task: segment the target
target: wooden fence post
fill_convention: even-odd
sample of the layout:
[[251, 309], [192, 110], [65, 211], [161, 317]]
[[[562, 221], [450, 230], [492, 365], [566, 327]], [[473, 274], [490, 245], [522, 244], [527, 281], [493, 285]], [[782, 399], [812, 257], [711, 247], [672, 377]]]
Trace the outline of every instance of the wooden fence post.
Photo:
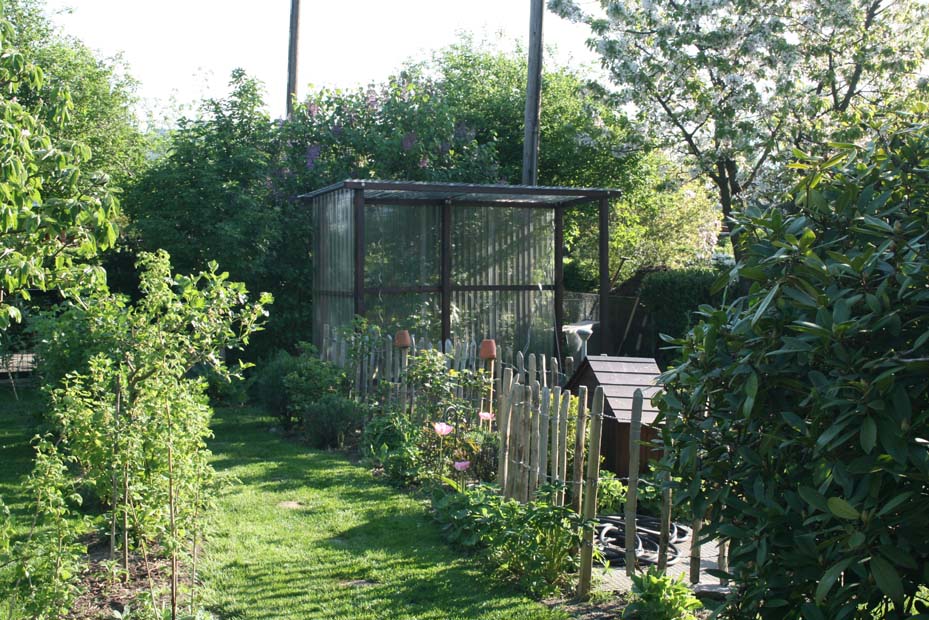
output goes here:
[[574, 372], [574, 366], [575, 362], [573, 357], [569, 356], [565, 358], [564, 370], [566, 382], [572, 376]]
[[692, 584], [697, 584], [700, 580], [701, 554], [701, 546], [698, 541], [701, 533], [703, 520], [703, 515], [695, 515], [692, 525], [691, 558], [690, 556], [689, 576]]
[[[673, 496], [671, 488], [671, 482], [670, 471], [665, 471], [662, 477], [662, 501], [660, 519], [660, 524], [658, 560], [658, 570], [664, 573], [667, 569], [668, 553]], [[664, 449], [666, 453], [671, 446], [665, 445]], [[665, 418], [665, 425], [669, 424], [670, 418]]]
[[523, 389], [521, 441], [520, 464], [520, 493], [521, 501], [525, 503], [529, 501], [530, 497], [529, 490], [530, 466], [531, 426], [532, 387], [527, 384]]
[[507, 490], [506, 497], [520, 499], [517, 493], [521, 475], [519, 463], [519, 450], [520, 446], [519, 437], [521, 433], [521, 401], [523, 393], [521, 384], [515, 378], [510, 393], [510, 401], [509, 405], [510, 411], [508, 442], [508, 453]]
[[636, 544], [636, 527], [637, 489], [639, 474], [641, 422], [643, 403], [643, 395], [641, 389], [636, 389], [633, 396], [629, 440], [629, 479], [625, 509], [625, 552], [626, 574], [631, 577], [635, 572], [636, 560], [635, 550]]
[[580, 514], [582, 509], [584, 449], [586, 434], [586, 428], [587, 386], [581, 385], [578, 389], [578, 413], [577, 417], [571, 493], [572, 507], [576, 513]]
[[[559, 469], [557, 473], [559, 482], [563, 485], [567, 482], [567, 437], [568, 417], [571, 398], [571, 393], [565, 390], [562, 394], [561, 410], [559, 414], [559, 442], [558, 446], [559, 454]], [[557, 505], [562, 506], [565, 501], [565, 489], [561, 488], [557, 494]]]
[[534, 494], [539, 485], [540, 455], [540, 388], [539, 381], [535, 380], [532, 385], [531, 418], [530, 453], [529, 491], [530, 497]]
[[549, 483], [549, 471], [548, 467], [549, 455], [549, 434], [551, 418], [552, 391], [549, 387], [541, 388], [539, 416], [540, 420], [539, 455], [539, 478], [542, 484]]
[[498, 455], [498, 467], [497, 482], [505, 497], [508, 469], [509, 431], [510, 413], [509, 401], [513, 378], [513, 370], [507, 367], [502, 376], [502, 381], [498, 394], [498, 402], [497, 423], [499, 436]]
[[559, 415], [562, 395], [561, 388], [556, 386], [553, 390], [552, 405], [550, 411], [550, 434], [549, 438], [550, 444], [549, 454], [550, 468], [549, 467], [550, 476], [549, 480], [554, 483], [557, 482], [557, 477], [560, 470], [558, 449]]
[[[595, 388], [590, 419], [590, 426], [586, 481], [587, 487], [584, 497], [582, 518], [586, 521], [592, 521], [596, 516], [602, 422], [604, 407], [604, 398], [602, 386]], [[594, 531], [592, 527], [584, 532], [580, 555], [579, 578], [577, 589], [577, 594], [579, 598], [585, 599], [589, 596], [591, 585], [593, 553], [593, 541]]]
[[659, 546], [658, 555], [658, 570], [664, 573], [667, 570], [668, 552], [672, 506], [672, 493], [670, 485], [670, 477], [667, 472], [663, 477], [662, 502], [660, 520]]
[[[717, 566], [718, 570], [728, 573], [728, 539], [720, 539], [718, 545], [718, 559]], [[729, 580], [724, 577], [720, 577], [720, 584], [724, 586], [729, 585]]]

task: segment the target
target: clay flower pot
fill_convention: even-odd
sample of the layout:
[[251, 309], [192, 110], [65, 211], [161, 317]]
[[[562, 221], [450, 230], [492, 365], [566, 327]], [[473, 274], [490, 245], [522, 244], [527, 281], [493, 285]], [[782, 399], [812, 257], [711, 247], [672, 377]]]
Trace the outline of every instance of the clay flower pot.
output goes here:
[[412, 340], [410, 334], [408, 330], [400, 330], [395, 334], [394, 343], [395, 347], [399, 348], [404, 349], [410, 348], [412, 344]]
[[480, 345], [479, 352], [480, 359], [485, 360], [491, 360], [495, 359], [497, 354], [496, 349], [496, 342], [492, 339], [483, 339]]

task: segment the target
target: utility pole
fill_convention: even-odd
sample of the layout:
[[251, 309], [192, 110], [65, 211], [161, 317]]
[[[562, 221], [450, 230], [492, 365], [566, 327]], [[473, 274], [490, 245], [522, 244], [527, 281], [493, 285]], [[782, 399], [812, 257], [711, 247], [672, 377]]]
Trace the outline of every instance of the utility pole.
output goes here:
[[286, 118], [290, 119], [293, 114], [293, 104], [297, 89], [297, 66], [300, 0], [291, 0], [290, 30], [289, 37], [288, 68], [286, 107]]
[[528, 69], [524, 125], [525, 124], [523, 157], [522, 176], [522, 184], [527, 185], [536, 185], [538, 181], [538, 160], [540, 127], [542, 48], [542, 29], [544, 9], [543, 0], [530, 0], [531, 5], [530, 14], [530, 27]]

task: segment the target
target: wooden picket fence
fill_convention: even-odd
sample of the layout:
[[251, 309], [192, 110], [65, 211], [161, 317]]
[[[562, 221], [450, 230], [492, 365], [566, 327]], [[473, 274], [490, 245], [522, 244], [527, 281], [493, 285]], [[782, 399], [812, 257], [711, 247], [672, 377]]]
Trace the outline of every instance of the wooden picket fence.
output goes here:
[[[522, 502], [530, 502], [541, 485], [553, 482], [557, 489], [553, 498], [554, 504], [564, 506], [567, 502], [587, 522], [596, 517], [601, 435], [604, 406], [604, 396], [602, 386], [595, 389], [591, 410], [587, 411], [587, 386], [579, 386], [577, 396], [557, 385], [549, 386], [538, 381], [536, 359], [531, 355], [524, 374], [509, 368], [504, 370], [497, 395], [497, 415], [499, 439], [497, 480], [504, 496]], [[580, 566], [577, 593], [584, 598], [590, 593], [593, 559], [593, 530], [588, 530], [580, 551]]]
[[[477, 342], [446, 341], [447, 367], [461, 371], [484, 369], [490, 373], [490, 388], [487, 393], [457, 394], [483, 411], [494, 413], [499, 437], [497, 483], [506, 498], [526, 503], [533, 500], [540, 486], [553, 482], [559, 489], [552, 499], [558, 506], [567, 504], [587, 521], [596, 518], [596, 498], [599, 479], [600, 445], [604, 399], [602, 388], [596, 388], [589, 412], [587, 388], [582, 385], [574, 395], [562, 387], [573, 372], [574, 360], [568, 356], [562, 369], [558, 359], [499, 348], [495, 361], [479, 360]], [[373, 341], [369, 340], [363, 350], [343, 334], [325, 325], [319, 354], [321, 358], [353, 370], [356, 394], [360, 399], [374, 392], [398, 403], [403, 410], [415, 415], [415, 390], [407, 383], [407, 371], [412, 359], [422, 351], [433, 349], [435, 345], [424, 338], [411, 337], [411, 347], [395, 348], [393, 337], [384, 336]], [[586, 596], [590, 590], [593, 559], [593, 534], [590, 530], [580, 550], [579, 595]]]
[[[415, 393], [406, 383], [406, 376], [411, 360], [421, 352], [438, 348], [438, 344], [411, 334], [412, 345], [408, 349], [395, 347], [393, 336], [382, 336], [360, 344], [340, 331], [331, 329], [328, 324], [323, 326], [322, 341], [319, 351], [320, 358], [351, 370], [356, 394], [360, 399], [376, 391], [395, 402], [401, 402], [411, 409], [415, 408]], [[507, 347], [498, 347], [497, 358], [491, 363], [480, 359], [476, 341], [458, 341], [446, 340], [444, 350], [448, 357], [447, 366], [458, 371], [483, 369], [490, 373], [496, 394], [503, 378], [504, 369], [509, 368], [519, 375], [524, 385], [536, 380], [543, 386], [561, 386], [573, 372], [574, 366], [573, 358], [567, 357], [562, 371], [557, 359], [514, 351]], [[475, 406], [484, 406], [479, 401], [487, 395], [482, 393], [468, 394], [458, 393], [459, 397], [474, 401]]]

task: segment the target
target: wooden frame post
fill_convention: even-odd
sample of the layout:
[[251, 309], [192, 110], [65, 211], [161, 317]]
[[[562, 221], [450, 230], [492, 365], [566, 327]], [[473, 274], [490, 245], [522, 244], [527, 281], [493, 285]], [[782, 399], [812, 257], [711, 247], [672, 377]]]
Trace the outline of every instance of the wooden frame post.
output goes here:
[[446, 200], [442, 206], [441, 229], [441, 331], [442, 349], [446, 353], [451, 353], [444, 350], [446, 341], [451, 339], [450, 311], [452, 290], [451, 289], [451, 239], [452, 211], [451, 202]]
[[561, 353], [562, 331], [564, 323], [564, 295], [565, 291], [564, 280], [564, 209], [563, 205], [557, 205], [554, 210], [554, 311], [555, 319], [554, 348], [555, 356], [559, 361], [563, 360]]
[[365, 232], [364, 189], [354, 189], [353, 193], [354, 263], [354, 314], [363, 316], [365, 312], [364, 301], [364, 273], [365, 251]]
[[605, 197], [600, 199], [599, 204], [599, 301], [601, 354], [609, 354], [611, 347], [611, 336], [609, 326], [609, 296], [611, 285], [609, 258], [609, 242], [610, 238], [609, 225], [610, 201]]

